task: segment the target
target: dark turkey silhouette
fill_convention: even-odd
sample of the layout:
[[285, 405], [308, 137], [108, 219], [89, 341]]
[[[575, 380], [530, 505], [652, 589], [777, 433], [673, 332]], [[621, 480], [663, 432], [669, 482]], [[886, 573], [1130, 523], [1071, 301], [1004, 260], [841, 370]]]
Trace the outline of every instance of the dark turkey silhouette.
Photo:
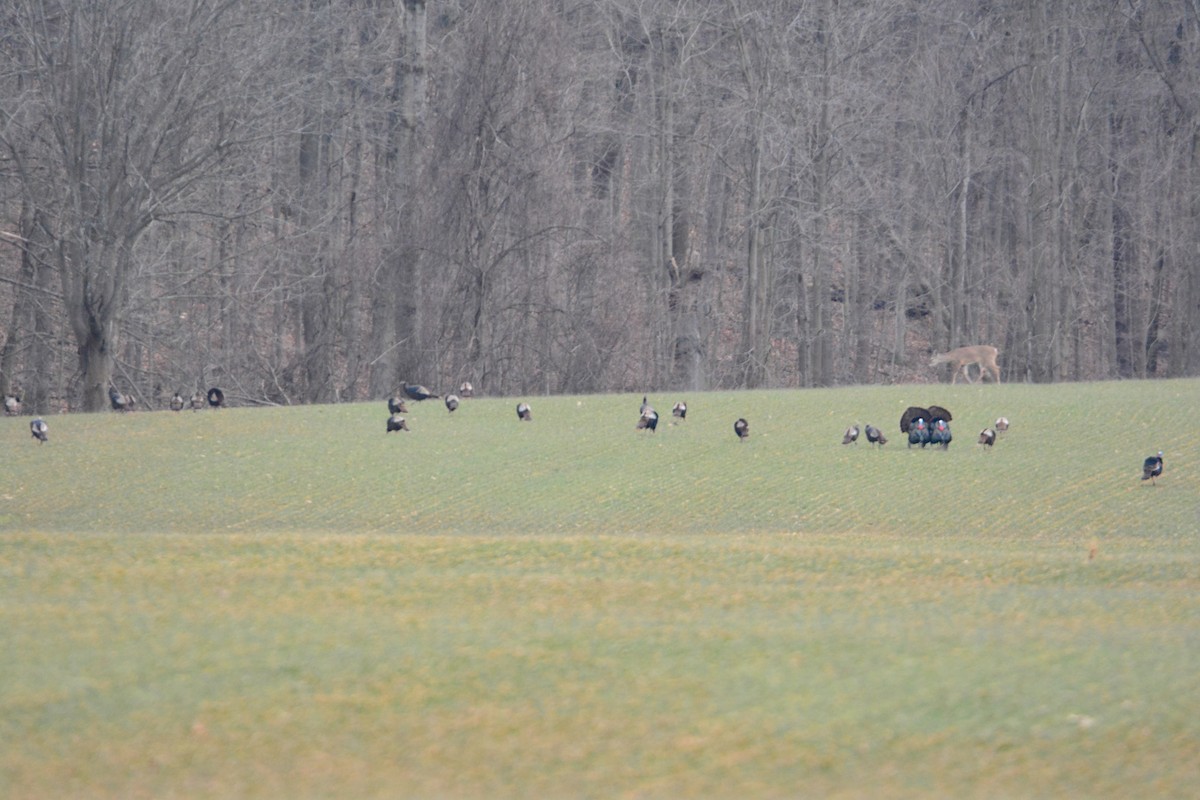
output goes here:
[[185, 405], [185, 401], [181, 394], [177, 391], [171, 398], [169, 406], [172, 411], [179, 412]]
[[994, 444], [996, 437], [996, 431], [994, 430], [985, 428], [979, 435], [978, 444], [990, 447], [994, 446]]
[[456, 394], [448, 394], [444, 400], [446, 407], [451, 414], [459, 407], [460, 399]]
[[1007, 431], [1009, 427], [1009, 421], [1007, 418], [1002, 416], [997, 419], [995, 423], [995, 430], [1000, 433]]
[[225, 397], [223, 392], [220, 388], [212, 387], [207, 391], [207, 401], [209, 405], [214, 408], [221, 408], [225, 406]]
[[409, 429], [404, 418], [398, 414], [394, 414], [387, 419], [386, 434], [395, 431], [409, 431]]
[[1143, 466], [1143, 470], [1142, 481], [1149, 480], [1154, 484], [1156, 477], [1161, 476], [1163, 469], [1163, 452], [1159, 451], [1156, 456], [1152, 456], [1145, 459]]
[[516, 407], [516, 413], [520, 421], [531, 421], [531, 408], [528, 403], [520, 402]]
[[921, 407], [912, 406], [907, 409], [902, 416], [900, 422], [900, 429], [902, 433], [909, 433], [913, 422], [918, 419], [925, 420], [929, 418], [929, 409]]
[[853, 425], [845, 431], [842, 442], [843, 445], [854, 443], [856, 444], [860, 431], [857, 425]]
[[929, 443], [930, 439], [928, 428], [923, 417], [918, 417], [912, 420], [908, 428], [908, 447], [911, 448], [915, 443], [923, 448]]
[[885, 445], [888, 441], [882, 432], [882, 431], [870, 424], [865, 425], [865, 434], [869, 443], [873, 445], [877, 444], [880, 446]]
[[110, 403], [113, 410], [123, 412], [132, 411], [135, 401], [132, 396], [123, 394], [117, 391], [114, 387], [110, 387], [108, 391], [110, 399]]
[[408, 409], [405, 404], [403, 399], [397, 396], [393, 396], [388, 399], [388, 409], [390, 414], [399, 414], [408, 413]]
[[421, 385], [411, 385], [406, 382], [403, 385], [403, 391], [408, 397], [417, 401], [422, 401], [433, 398], [438, 398], [441, 396], [434, 393], [426, 387]]
[[8, 416], [15, 416], [20, 414], [22, 406], [21, 397], [14, 395], [6, 395], [4, 399], [4, 413]]
[[204, 395], [197, 391], [190, 397], [190, 404], [193, 411], [199, 411], [205, 407], [206, 400]]
[[463, 399], [473, 397], [474, 392], [472, 383], [468, 381], [464, 381], [460, 386], [459, 390], [459, 394]]
[[687, 404], [681, 401], [674, 404], [672, 411], [672, 415], [682, 420], [686, 419], [687, 411]]
[[48, 425], [39, 417], [31, 421], [30, 425], [32, 437], [40, 441], [38, 443], [44, 443], [48, 441]]
[[927, 426], [934, 424], [939, 419], [943, 419], [949, 423], [953, 418], [949, 410], [936, 405], [932, 405], [928, 407], [920, 407], [912, 406], [907, 409], [901, 417], [900, 426], [901, 433], [908, 433], [912, 422], [919, 418], [924, 420]]
[[638, 430], [649, 429], [653, 434], [656, 430], [659, 418], [658, 413], [652, 408], [647, 406], [640, 417], [636, 427]]
[[929, 433], [930, 443], [934, 445], [940, 446], [943, 450], [947, 449], [952, 440], [952, 434], [946, 421], [942, 418], [938, 418], [932, 425]]
[[749, 424], [747, 420], [743, 418], [739, 418], [734, 424], [734, 430], [740, 441], [745, 441], [749, 434]]

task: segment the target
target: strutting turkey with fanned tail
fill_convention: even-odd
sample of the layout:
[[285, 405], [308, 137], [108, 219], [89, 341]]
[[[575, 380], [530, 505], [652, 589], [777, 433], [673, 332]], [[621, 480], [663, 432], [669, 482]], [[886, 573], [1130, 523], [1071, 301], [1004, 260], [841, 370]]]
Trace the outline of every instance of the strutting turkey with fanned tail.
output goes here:
[[952, 440], [952, 435], [949, 427], [945, 419], [939, 417], [932, 423], [929, 434], [930, 443], [934, 445], [939, 446], [944, 450], [948, 449], [949, 445]]

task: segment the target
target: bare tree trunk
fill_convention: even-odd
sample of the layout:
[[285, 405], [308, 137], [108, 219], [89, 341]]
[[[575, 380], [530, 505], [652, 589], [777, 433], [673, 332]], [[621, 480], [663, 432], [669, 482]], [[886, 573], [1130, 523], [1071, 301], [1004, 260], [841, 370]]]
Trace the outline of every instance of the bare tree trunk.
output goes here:
[[379, 216], [383, 223], [383, 257], [373, 290], [371, 341], [370, 393], [377, 397], [387, 395], [401, 380], [418, 381], [422, 359], [420, 299], [422, 290], [421, 251], [417, 245], [419, 220], [418, 177], [421, 166], [421, 127], [425, 116], [427, 72], [426, 57], [427, 14], [425, 0], [402, 0], [400, 5], [388, 119], [386, 155], [381, 165], [380, 185], [384, 200]]

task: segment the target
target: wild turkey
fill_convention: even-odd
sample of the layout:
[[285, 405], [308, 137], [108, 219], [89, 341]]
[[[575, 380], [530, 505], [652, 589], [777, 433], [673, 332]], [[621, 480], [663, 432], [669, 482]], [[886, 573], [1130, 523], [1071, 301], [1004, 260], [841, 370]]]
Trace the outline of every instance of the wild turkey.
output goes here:
[[399, 414], [408, 413], [408, 409], [405, 404], [403, 399], [397, 396], [393, 396], [388, 399], [388, 406], [389, 414]]
[[911, 433], [910, 429], [914, 421], [918, 419], [927, 420], [930, 416], [929, 409], [921, 407], [914, 407], [907, 408], [902, 416], [900, 422], [900, 431], [903, 433]]
[[32, 437], [36, 439], [41, 443], [48, 442], [48, 425], [39, 417], [31, 421], [30, 425]]
[[994, 446], [994, 444], [996, 437], [996, 431], [992, 429], [985, 429], [979, 434], [978, 444], [990, 447]]
[[748, 438], [749, 432], [749, 424], [747, 420], [743, 418], [739, 418], [734, 424], [734, 430], [740, 441], [744, 441]]
[[409, 431], [409, 429], [404, 418], [398, 414], [392, 414], [387, 421], [386, 434], [395, 431]]
[[463, 399], [473, 397], [473, 387], [472, 383], [468, 381], [464, 381], [460, 386], [459, 390], [459, 394]]
[[526, 403], [522, 402], [517, 404], [516, 411], [519, 420], [524, 421], [531, 421], [532, 418], [531, 413], [531, 407]]
[[4, 399], [4, 413], [8, 416], [15, 416], [20, 414], [22, 406], [21, 397], [14, 395], [6, 395]]
[[843, 445], [854, 443], [856, 444], [860, 431], [857, 425], [852, 425], [845, 431], [842, 442]]
[[1146, 458], [1143, 465], [1143, 470], [1142, 481], [1151, 480], [1152, 484], [1155, 484], [1155, 478], [1162, 475], [1163, 469], [1163, 451], [1158, 451], [1157, 455]]
[[451, 414], [459, 407], [460, 399], [456, 394], [448, 394], [444, 400], [446, 407]]
[[930, 443], [939, 446], [944, 450], [948, 449], [949, 445], [952, 440], [952, 434], [946, 421], [942, 418], [938, 418], [933, 424], [929, 434]]
[[114, 387], [110, 387], [108, 391], [111, 406], [114, 411], [125, 412], [131, 411], [136, 401], [130, 395], [126, 395], [119, 392]]
[[644, 395], [641, 402], [639, 409], [639, 415], [644, 415], [647, 410], [651, 408], [646, 395]]
[[652, 408], [647, 406], [640, 417], [636, 427], [639, 430], [647, 429], [654, 434], [658, 423], [659, 417], [657, 412]]
[[995, 429], [997, 433], [1002, 433], [1008, 430], [1009, 426], [1009, 420], [1005, 417], [1002, 416], [997, 419], [995, 423]]
[[673, 416], [678, 418], [685, 421], [687, 413], [687, 407], [686, 403], [681, 401], [674, 404], [672, 411]]
[[184, 399], [180, 393], [176, 391], [171, 398], [169, 406], [171, 410], [177, 412], [181, 411], [185, 404]]
[[205, 407], [206, 399], [204, 395], [197, 391], [190, 397], [190, 403], [191, 407], [194, 412], [201, 410]]
[[880, 446], [887, 444], [887, 440], [881, 430], [868, 423], [865, 427], [865, 434], [869, 443], [873, 445], [877, 444]]
[[908, 447], [911, 448], [915, 443], [923, 448], [930, 442], [930, 435], [924, 418], [919, 417], [911, 421], [908, 430]]
[[213, 387], [208, 390], [206, 397], [210, 407], [217, 408], [221, 408], [225, 406], [225, 397], [223, 391], [219, 388]]
[[421, 385], [411, 385], [406, 382], [403, 385], [403, 391], [408, 397], [417, 401], [422, 401], [433, 398], [435, 399], [441, 396], [434, 393], [426, 387]]

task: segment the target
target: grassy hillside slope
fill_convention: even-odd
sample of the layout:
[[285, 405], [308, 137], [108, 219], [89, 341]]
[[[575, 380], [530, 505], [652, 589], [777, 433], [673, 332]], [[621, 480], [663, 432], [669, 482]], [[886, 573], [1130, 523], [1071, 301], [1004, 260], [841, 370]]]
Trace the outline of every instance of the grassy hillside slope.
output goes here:
[[[534, 422], [518, 423], [513, 400], [470, 399], [453, 417], [431, 402], [412, 409], [410, 434], [384, 434], [385, 404], [52, 417], [49, 445], [30, 440], [27, 418], [0, 420], [5, 453], [0, 510], [0, 795], [7, 798], [272, 797], [1185, 797], [1200, 784], [1200, 721], [1194, 669], [1200, 646], [1200, 506], [1191, 420], [1200, 381], [1047, 386], [916, 386], [692, 395], [686, 423], [668, 425], [672, 397], [651, 398], [665, 415], [657, 435], [634, 431], [639, 396], [532, 398]], [[907, 451], [896, 424], [909, 403], [950, 407], [956, 439], [948, 452]], [[839, 444], [848, 424], [874, 422], [893, 438], [883, 451]], [[978, 430], [1003, 413], [1013, 425], [990, 453], [973, 444]], [[1142, 458], [1162, 448], [1167, 468], [1157, 487], [1139, 481]], [[752, 438], [740, 444], [731, 427], [738, 415], [751, 420]]]

